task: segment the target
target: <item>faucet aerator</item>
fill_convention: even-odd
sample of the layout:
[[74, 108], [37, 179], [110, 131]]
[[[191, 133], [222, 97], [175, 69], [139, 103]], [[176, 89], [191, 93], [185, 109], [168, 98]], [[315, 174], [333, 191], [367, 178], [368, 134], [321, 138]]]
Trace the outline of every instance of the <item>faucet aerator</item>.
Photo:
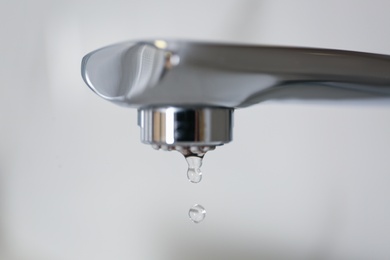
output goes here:
[[211, 107], [198, 107], [162, 106], [160, 107], [147, 107], [138, 109], [138, 122], [141, 132], [141, 142], [152, 145], [156, 149], [160, 149], [169, 151], [176, 150], [182, 153], [186, 156], [193, 154], [200, 156], [204, 155], [207, 151], [215, 149], [215, 147], [232, 141], [232, 126], [233, 108]]

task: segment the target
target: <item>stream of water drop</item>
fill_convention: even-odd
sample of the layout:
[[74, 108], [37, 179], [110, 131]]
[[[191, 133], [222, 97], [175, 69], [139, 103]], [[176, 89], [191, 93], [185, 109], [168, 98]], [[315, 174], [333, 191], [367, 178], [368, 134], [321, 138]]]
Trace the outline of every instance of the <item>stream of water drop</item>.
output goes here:
[[199, 183], [202, 179], [202, 172], [200, 168], [202, 164], [202, 161], [203, 157], [195, 156], [196, 155], [186, 156], [186, 160], [188, 164], [187, 176], [189, 181], [193, 183]]
[[195, 223], [199, 223], [204, 220], [204, 219], [206, 215], [206, 211], [204, 207], [198, 204], [195, 204], [191, 209], [190, 207], [189, 213], [188, 213], [191, 220]]

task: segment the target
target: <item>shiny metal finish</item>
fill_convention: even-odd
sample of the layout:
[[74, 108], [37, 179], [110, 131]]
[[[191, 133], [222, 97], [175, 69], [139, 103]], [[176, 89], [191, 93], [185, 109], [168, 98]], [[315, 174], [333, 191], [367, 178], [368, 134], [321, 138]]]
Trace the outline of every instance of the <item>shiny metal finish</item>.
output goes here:
[[198, 153], [205, 152], [219, 145], [232, 141], [232, 119], [233, 109], [213, 107], [147, 107], [138, 110], [138, 123], [141, 129], [141, 141], [148, 144], [153, 144], [155, 148], [161, 148], [167, 150], [180, 150], [191, 149], [192, 146], [198, 146], [191, 151]]
[[102, 97], [118, 104], [137, 108], [151, 105], [200, 106], [243, 107], [266, 100], [279, 99], [342, 99], [390, 96], [390, 56], [344, 51], [319, 49], [219, 44], [158, 40], [145, 42], [127, 42], [103, 48], [85, 56], [82, 63], [82, 75], [89, 87]]
[[125, 42], [100, 49], [85, 56], [82, 62], [82, 77], [89, 87], [101, 97], [117, 104], [138, 108], [142, 141], [167, 150], [179, 148], [183, 145], [196, 149], [202, 146], [211, 147], [231, 141], [231, 117], [234, 108], [244, 107], [267, 100], [335, 100], [377, 98], [390, 97], [390, 56], [346, 51], [306, 48], [238, 45], [160, 40], [153, 41]]

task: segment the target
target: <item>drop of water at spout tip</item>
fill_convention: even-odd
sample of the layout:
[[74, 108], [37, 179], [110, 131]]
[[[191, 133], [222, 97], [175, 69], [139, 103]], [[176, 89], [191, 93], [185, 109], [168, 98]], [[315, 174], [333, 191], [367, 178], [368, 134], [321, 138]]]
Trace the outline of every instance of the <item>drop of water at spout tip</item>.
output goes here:
[[204, 158], [197, 156], [193, 155], [185, 157], [188, 164], [187, 176], [189, 181], [193, 183], [199, 183], [202, 179], [202, 173], [200, 168], [202, 164], [202, 159]]
[[206, 215], [206, 211], [204, 207], [198, 204], [195, 204], [191, 209], [190, 207], [189, 214], [189, 218], [195, 223], [199, 223], [203, 221]]

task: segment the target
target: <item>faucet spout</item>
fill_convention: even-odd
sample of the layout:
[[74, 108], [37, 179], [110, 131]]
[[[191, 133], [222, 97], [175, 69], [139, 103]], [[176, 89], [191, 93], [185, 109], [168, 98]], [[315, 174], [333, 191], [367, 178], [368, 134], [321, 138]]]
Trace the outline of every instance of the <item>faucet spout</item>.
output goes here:
[[191, 149], [197, 153], [231, 141], [233, 109], [248, 106], [267, 100], [284, 100], [288, 99], [307, 100], [336, 100], [377, 98], [390, 97], [390, 56], [348, 51], [307, 48], [239, 45], [177, 41], [156, 40], [152, 41], [126, 42], [109, 46], [87, 54], [82, 61], [82, 76], [87, 85], [97, 94], [103, 98], [120, 105], [137, 108], [142, 141], [167, 150], [178, 149], [188, 153]]

